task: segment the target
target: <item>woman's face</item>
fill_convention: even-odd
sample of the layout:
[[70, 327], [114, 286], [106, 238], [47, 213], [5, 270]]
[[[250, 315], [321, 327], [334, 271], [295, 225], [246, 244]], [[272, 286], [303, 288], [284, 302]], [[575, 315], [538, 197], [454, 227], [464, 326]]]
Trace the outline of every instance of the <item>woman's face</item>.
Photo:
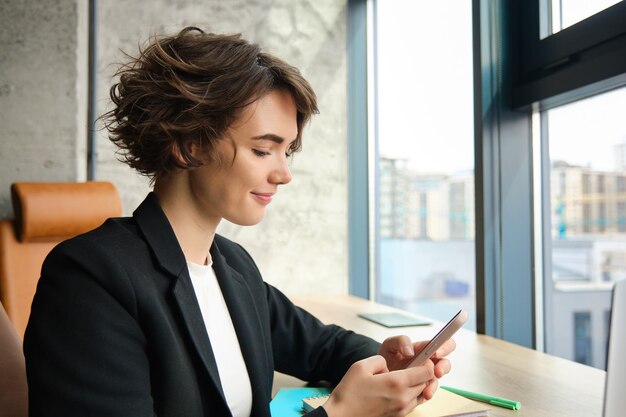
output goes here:
[[224, 219], [239, 225], [252, 225], [261, 221], [265, 213], [265, 209], [276, 193], [279, 185], [292, 181], [287, 154], [289, 147], [297, 135], [297, 111], [291, 94], [282, 90], [274, 90], [245, 108], [241, 115], [229, 129], [228, 136], [220, 140], [215, 150], [219, 158], [211, 158], [204, 154], [205, 165], [190, 171], [190, 185], [192, 193], [204, 214], [218, 221]]

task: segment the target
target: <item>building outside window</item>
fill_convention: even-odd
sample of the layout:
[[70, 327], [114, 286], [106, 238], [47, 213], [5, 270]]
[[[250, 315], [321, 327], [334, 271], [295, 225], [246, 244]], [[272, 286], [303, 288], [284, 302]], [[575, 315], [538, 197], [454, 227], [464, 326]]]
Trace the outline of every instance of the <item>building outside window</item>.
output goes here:
[[475, 328], [475, 250], [472, 40], [472, 1], [417, 2], [413, 0], [375, 1], [376, 48], [377, 168], [378, 253], [375, 286], [376, 301], [446, 321], [461, 308], [469, 310], [471, 318], [466, 327]]
[[[624, 189], [626, 174], [623, 151], [626, 146], [626, 126], [623, 122], [623, 108], [626, 108], [626, 87], [546, 111], [542, 116], [547, 128], [551, 173], [551, 254], [552, 275], [546, 279], [546, 306], [552, 313], [545, 324], [547, 352], [601, 368], [605, 366], [605, 342], [608, 330], [604, 323], [606, 311], [610, 309], [612, 285], [615, 281], [626, 278], [626, 193]], [[581, 309], [588, 311], [582, 315], [574, 312]], [[575, 334], [568, 336], [569, 329], [575, 329]], [[573, 320], [573, 326], [564, 325]], [[585, 336], [589, 331], [589, 341]]]

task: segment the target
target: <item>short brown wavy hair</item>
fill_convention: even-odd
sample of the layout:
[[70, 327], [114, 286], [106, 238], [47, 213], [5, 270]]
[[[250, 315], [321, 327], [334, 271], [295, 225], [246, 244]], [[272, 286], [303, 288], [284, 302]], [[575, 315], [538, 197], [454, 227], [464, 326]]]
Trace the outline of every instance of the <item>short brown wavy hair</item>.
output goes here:
[[[101, 116], [110, 139], [117, 146], [120, 159], [142, 174], [154, 180], [176, 167], [186, 169], [200, 166], [201, 162], [192, 156], [185, 145], [191, 140], [211, 152], [239, 114], [240, 110], [274, 89], [285, 89], [293, 96], [297, 112], [297, 137], [289, 151], [295, 152], [301, 149], [302, 129], [313, 114], [318, 113], [315, 93], [298, 69], [270, 54], [261, 51], [259, 45], [246, 41], [239, 34], [227, 35], [207, 33], [195, 27], [186, 27], [176, 35], [160, 38], [155, 35], [146, 47], [141, 49], [138, 57], [128, 56], [129, 60], [116, 73], [120, 80], [110, 88], [110, 96], [115, 108]], [[184, 162], [172, 155], [176, 147]]]

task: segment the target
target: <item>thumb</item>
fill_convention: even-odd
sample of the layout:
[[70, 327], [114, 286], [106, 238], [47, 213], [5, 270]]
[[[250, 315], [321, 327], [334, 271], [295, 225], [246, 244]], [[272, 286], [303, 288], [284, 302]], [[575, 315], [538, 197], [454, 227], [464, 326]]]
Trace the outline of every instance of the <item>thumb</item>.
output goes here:
[[408, 336], [404, 335], [399, 335], [386, 339], [383, 343], [383, 348], [392, 353], [400, 352], [403, 356], [410, 357], [414, 357], [414, 349], [411, 340]]

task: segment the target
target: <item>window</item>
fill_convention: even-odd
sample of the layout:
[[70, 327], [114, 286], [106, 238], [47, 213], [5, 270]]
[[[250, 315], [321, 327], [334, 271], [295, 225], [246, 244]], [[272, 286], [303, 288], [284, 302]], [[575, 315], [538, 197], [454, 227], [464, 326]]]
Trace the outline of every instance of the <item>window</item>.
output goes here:
[[[546, 307], [552, 310], [545, 324], [548, 352], [600, 368], [605, 366], [605, 349], [601, 342], [607, 339], [607, 327], [600, 322], [592, 326], [594, 316], [601, 320], [605, 311], [610, 310], [612, 284], [617, 280], [626, 278], [626, 196], [623, 190], [626, 165], [622, 156], [626, 143], [626, 126], [623, 122], [623, 110], [626, 106], [626, 87], [546, 111], [543, 115], [550, 157], [550, 183], [559, 185], [550, 189], [551, 235], [551, 276], [545, 279]], [[575, 338], [562, 337], [563, 328], [558, 323], [565, 323], [572, 314], [575, 318]], [[575, 313], [581, 309], [590, 313]]]
[[592, 364], [591, 326], [591, 314], [588, 312], [574, 312], [574, 361], [584, 364]]
[[[567, 161], [551, 160], [547, 150], [553, 119], [569, 103], [626, 86], [626, 1], [585, 11], [587, 17], [574, 24], [574, 2], [561, 0], [564, 16], [556, 16], [552, 0], [468, 2], [437, 2], [348, 0], [350, 89], [349, 166], [350, 293], [447, 320], [451, 304], [467, 299], [475, 308], [477, 331], [572, 359], [574, 338], [568, 333], [567, 351], [555, 352], [555, 316], [573, 322], [572, 308], [560, 312], [559, 296], [571, 297], [574, 291], [562, 292], [558, 286], [581, 284], [581, 298], [589, 281], [589, 270], [602, 257], [598, 286], [609, 287], [625, 256], [615, 247], [596, 253], [601, 245], [570, 237], [623, 233], [626, 229], [626, 173], [598, 171], [593, 167], [570, 166]], [[573, 140], [594, 147], [595, 133]], [[605, 291], [589, 292], [602, 305]], [[615, 149], [615, 158], [626, 160], [626, 150]], [[547, 32], [542, 32], [555, 18], [560, 22]], [[552, 254], [551, 244], [557, 241], [561, 249]], [[450, 262], [449, 252], [464, 254]], [[598, 312], [590, 309], [594, 321]]]
[[626, 233], [626, 202], [622, 201], [618, 201], [617, 206], [617, 214], [618, 232], [622, 233]]
[[543, 37], [557, 33], [615, 4], [620, 2], [620, 0], [549, 0], [545, 2], [545, 15], [550, 17], [546, 23], [548, 25], [546, 33]]
[[597, 189], [598, 193], [604, 193], [605, 191], [605, 176], [601, 173], [597, 175], [598, 186]]
[[470, 322], [465, 326], [475, 328], [475, 282], [474, 157], [472, 57], [472, 3], [455, 1], [419, 2], [413, 0], [377, 1], [375, 10], [376, 30], [376, 95], [378, 198], [375, 209], [378, 214], [377, 268], [375, 280], [375, 299], [380, 302], [446, 321], [461, 307], [470, 311]]
[[[509, 23], [518, 26], [521, 44], [515, 59], [519, 64], [513, 66], [514, 80], [512, 101], [515, 108], [541, 103], [542, 107], [559, 105], [585, 95], [621, 85], [626, 77], [626, 62], [623, 58], [626, 40], [626, 27], [623, 22], [626, 15], [626, 2], [606, 0], [591, 1], [579, 0], [536, 0], [512, 3], [511, 8], [518, 8]], [[550, 7], [559, 3], [562, 7]]]

